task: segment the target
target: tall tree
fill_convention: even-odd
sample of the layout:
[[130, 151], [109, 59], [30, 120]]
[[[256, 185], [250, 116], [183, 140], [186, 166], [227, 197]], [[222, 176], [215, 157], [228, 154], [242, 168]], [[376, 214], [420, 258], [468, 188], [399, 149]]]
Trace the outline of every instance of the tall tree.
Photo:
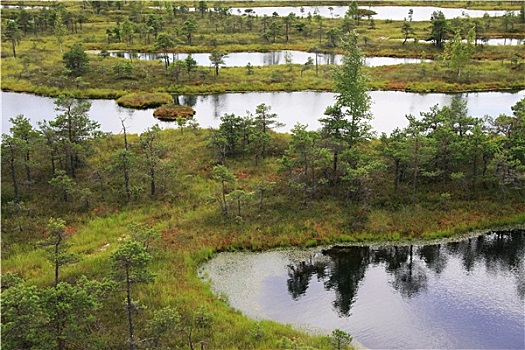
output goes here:
[[128, 17], [122, 24], [120, 28], [119, 29], [119, 38], [121, 39], [125, 42], [127, 47], [127, 51], [129, 51], [129, 57], [131, 62], [132, 62], [134, 55], [133, 45], [134, 33], [134, 27], [132, 22], [131, 22]]
[[182, 34], [186, 36], [187, 44], [190, 45], [192, 44], [193, 33], [195, 32], [197, 28], [197, 24], [195, 20], [192, 18], [190, 18], [184, 22], [182, 28], [181, 27]]
[[189, 55], [184, 59], [184, 65], [186, 69], [188, 75], [188, 79], [191, 79], [191, 73], [195, 68], [197, 66], [197, 62], [193, 58], [191, 54], [187, 54]]
[[77, 100], [67, 95], [61, 95], [55, 101], [55, 110], [63, 113], [56, 116], [55, 120], [47, 122], [45, 120], [41, 125], [48, 131], [54, 133], [59, 149], [63, 154], [66, 165], [65, 169], [72, 178], [76, 178], [76, 173], [84, 158], [88, 154], [90, 150], [89, 140], [99, 134], [99, 123], [89, 119], [88, 114], [92, 104], [88, 101]]
[[433, 41], [435, 46], [439, 48], [442, 48], [448, 32], [448, 27], [446, 18], [442, 11], [434, 11], [431, 16], [430, 38], [428, 39]]
[[404, 38], [402, 45], [405, 45], [409, 37], [414, 34], [414, 32], [411, 21], [407, 21], [406, 18], [403, 22], [402, 28], [403, 40]]
[[308, 197], [316, 195], [317, 185], [319, 181], [316, 176], [316, 167], [323, 154], [320, 147], [321, 134], [319, 132], [306, 130], [307, 126], [297, 123], [291, 131], [291, 141], [289, 147], [284, 156], [289, 159], [281, 163], [293, 169], [299, 168], [302, 169], [301, 173], [290, 179], [292, 188], [298, 188], [302, 191], [303, 205], [308, 206]]
[[146, 161], [147, 172], [150, 184], [150, 194], [153, 198], [157, 191], [157, 179], [158, 173], [160, 169], [161, 163], [161, 157], [164, 152], [164, 148], [158, 144], [158, 140], [160, 136], [160, 127], [156, 124], [152, 127], [147, 129], [140, 136], [141, 145], [143, 150]]
[[60, 53], [63, 54], [63, 49], [62, 45], [64, 40], [64, 37], [67, 33], [67, 28], [64, 23], [62, 11], [57, 11], [56, 13], [54, 25], [54, 34], [58, 44], [59, 44]]
[[222, 51], [212, 50], [211, 55], [210, 53], [209, 59], [211, 63], [215, 69], [215, 75], [218, 76], [219, 74], [219, 68], [225, 64], [224, 58], [228, 57], [227, 56], [227, 53]]
[[26, 175], [26, 179], [29, 183], [32, 181], [31, 170], [31, 153], [36, 146], [36, 144], [40, 137], [39, 133], [34, 129], [30, 122], [28, 118], [22, 115], [17, 115], [16, 117], [8, 119], [12, 124], [10, 130], [12, 137], [20, 141], [21, 145], [21, 150], [24, 154], [24, 166]]
[[198, 8], [201, 14], [201, 18], [203, 18], [206, 11], [207, 11], [208, 7], [206, 1], [200, 0], [198, 4]]
[[226, 186], [227, 183], [235, 183], [236, 179], [234, 175], [228, 170], [228, 168], [222, 165], [218, 165], [213, 168], [213, 176], [216, 180], [220, 182], [221, 186], [220, 201], [222, 213], [226, 216], [228, 215], [228, 204], [226, 198], [227, 193], [229, 192]]
[[367, 85], [369, 80], [368, 76], [364, 74], [363, 70], [364, 64], [364, 59], [357, 44], [358, 38], [357, 32], [353, 31], [343, 43], [343, 48], [345, 53], [342, 64], [334, 73], [334, 89], [336, 93], [336, 102], [333, 108], [339, 108], [348, 121], [346, 133], [349, 147], [354, 146], [357, 142], [367, 139], [371, 136], [371, 127], [369, 123], [372, 117], [370, 112], [371, 98], [369, 94]]
[[271, 140], [269, 132], [271, 129], [279, 127], [283, 125], [283, 124], [277, 121], [277, 114], [273, 113], [270, 113], [271, 107], [263, 103], [256, 107], [255, 116], [253, 121], [254, 125], [254, 133], [252, 134], [251, 141], [253, 141], [252, 146], [256, 151], [256, 163], [260, 155], [264, 159], [266, 156], [268, 146]]
[[468, 32], [466, 40], [464, 42], [459, 29], [454, 36], [454, 38], [445, 44], [444, 60], [449, 63], [451, 67], [455, 72], [457, 79], [460, 79], [461, 75], [465, 68], [469, 68], [469, 63], [474, 49], [475, 31], [472, 27]]
[[51, 259], [54, 265], [54, 285], [56, 289], [59, 283], [59, 275], [60, 267], [70, 263], [76, 261], [74, 256], [66, 251], [67, 245], [65, 241], [67, 237], [65, 221], [60, 219], [51, 218], [47, 226], [48, 238], [44, 244], [52, 247]]
[[22, 38], [22, 31], [20, 30], [17, 22], [13, 20], [8, 20], [4, 31], [3, 34], [4, 39], [10, 42], [14, 58], [16, 58], [16, 47], [20, 42]]
[[18, 170], [20, 161], [20, 151], [23, 146], [20, 141], [11, 135], [6, 134], [2, 134], [2, 161], [8, 162], [9, 173], [13, 187], [13, 200], [15, 204], [19, 203], [21, 199], [20, 197], [19, 172]]
[[135, 302], [131, 299], [134, 286], [138, 283], [150, 282], [153, 278], [153, 274], [149, 271], [148, 266], [152, 258], [151, 254], [147, 252], [145, 247], [139, 242], [132, 240], [125, 240], [111, 256], [115, 280], [123, 285], [126, 295], [126, 305], [129, 330], [128, 345], [130, 350], [134, 350], [136, 345], [134, 315], [136, 308]]
[[165, 69], [168, 70], [170, 64], [168, 52], [169, 49], [174, 47], [175, 46], [175, 42], [171, 36], [172, 35], [170, 35], [166, 33], [161, 33], [158, 37], [155, 46], [156, 50], [161, 50], [163, 53], [165, 64]]
[[[61, 282], [54, 288], [47, 288], [42, 291], [41, 299], [45, 309], [49, 315], [50, 321], [48, 325], [50, 334], [53, 334], [53, 338], [49, 343], [45, 345], [45, 348], [55, 348], [58, 350], [63, 350], [75, 347], [76, 344], [82, 344], [87, 347], [97, 347], [96, 339], [93, 335], [92, 331], [95, 319], [94, 313], [99, 305], [96, 295], [89, 292], [81, 286], [75, 286], [65, 282]], [[43, 333], [47, 333], [44, 328]]]
[[296, 21], [296, 17], [294, 13], [292, 12], [290, 12], [287, 16], [283, 17], [283, 21], [285, 26], [285, 42], [288, 42], [289, 40], [289, 34], [290, 28], [294, 23]]
[[333, 153], [333, 181], [337, 181], [339, 154], [346, 149], [350, 149], [356, 146], [358, 142], [368, 139], [371, 135], [371, 128], [369, 121], [372, 117], [370, 110], [371, 99], [367, 91], [367, 87], [368, 77], [361, 71], [364, 64], [363, 58], [357, 43], [358, 38], [357, 34], [354, 30], [343, 43], [343, 47], [345, 51], [342, 65], [334, 71], [334, 82], [336, 94], [336, 102], [333, 106], [329, 106], [325, 112], [326, 117], [319, 119], [322, 126], [322, 130], [327, 146]]

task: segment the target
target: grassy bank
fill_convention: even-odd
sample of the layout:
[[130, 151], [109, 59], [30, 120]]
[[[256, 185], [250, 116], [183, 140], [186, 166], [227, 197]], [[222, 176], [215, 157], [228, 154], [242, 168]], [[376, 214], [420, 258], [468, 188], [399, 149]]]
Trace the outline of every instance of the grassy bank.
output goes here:
[[[329, 91], [333, 90], [332, 75], [332, 66], [321, 65], [304, 70], [304, 65], [287, 65], [255, 67], [249, 72], [246, 67], [227, 67], [220, 69], [219, 75], [215, 76], [213, 68], [199, 67], [189, 76], [180, 76], [177, 81], [163, 66], [161, 62], [135, 61], [133, 72], [124, 77], [119, 77], [112, 67], [124, 59], [112, 58], [91, 58], [89, 72], [77, 79], [65, 79], [61, 74], [60, 62], [46, 58], [46, 64], [39, 67], [32, 67], [25, 73], [20, 62], [10, 59], [3, 60], [2, 79], [2, 90], [24, 92], [48, 96], [55, 96], [67, 92], [79, 98], [117, 98], [132, 92], [155, 92], [189, 94], [200, 94], [253, 91], [287, 91], [320, 90]], [[369, 86], [371, 90], [391, 90], [421, 92], [457, 92], [507, 90], [520, 90], [525, 88], [521, 69], [516, 70], [510, 61], [472, 61], [460, 77], [444, 63], [437, 62], [365, 68], [365, 72], [371, 77]]]
[[[16, 44], [17, 58], [13, 57], [9, 40], [2, 41], [2, 89], [52, 96], [65, 92], [84, 98], [118, 98], [131, 92], [160, 92], [194, 94], [216, 93], [234, 91], [277, 91], [332, 90], [330, 66], [311, 67], [303, 65], [253, 67], [249, 73], [247, 68], [222, 67], [217, 77], [212, 67], [195, 67], [192, 71], [168, 72], [162, 62], [146, 62], [89, 55], [89, 69], [80, 76], [70, 75], [64, 66], [57, 39], [51, 27], [46, 30], [22, 32]], [[88, 50], [120, 50], [140, 52], [210, 52], [214, 50], [230, 52], [293, 50], [342, 53], [338, 41], [342, 34], [343, 19], [327, 18], [320, 20], [312, 18], [294, 18], [293, 25], [287, 26], [281, 17], [275, 19], [247, 18], [234, 14], [224, 18], [210, 10], [203, 16], [180, 10], [171, 18], [165, 9], [158, 10], [144, 3], [136, 8], [131, 4], [108, 6], [101, 9], [81, 3], [64, 2], [65, 9], [75, 15], [81, 13], [86, 16], [85, 22], [73, 28], [70, 24], [61, 39], [64, 52], [79, 41]], [[407, 42], [403, 45], [403, 21], [375, 20], [363, 18], [359, 23], [351, 22], [346, 30], [355, 29], [360, 35], [360, 47], [366, 56], [428, 58], [438, 60], [432, 63], [404, 66], [370, 68], [365, 71], [371, 76], [370, 89], [446, 92], [523, 89], [523, 46], [495, 46], [477, 45], [472, 55], [472, 59], [461, 78], [441, 60], [444, 51], [428, 41], [432, 24], [430, 20], [411, 23]], [[523, 37], [525, 23], [515, 18], [510, 23], [501, 18], [480, 18], [477, 27], [483, 28], [479, 38]], [[466, 31], [474, 25], [472, 18], [448, 19], [448, 36], [455, 30]], [[134, 40], [115, 36], [126, 18], [134, 19]], [[139, 24], [157, 19], [160, 27], [152, 33], [139, 32]], [[191, 40], [186, 37], [176, 23], [182, 24], [191, 19], [195, 22]], [[4, 18], [17, 18], [20, 14], [18, 9], [3, 9]], [[269, 27], [270, 21], [276, 21], [278, 30], [273, 36], [262, 35]], [[171, 41], [163, 48], [154, 38], [168, 35]], [[470, 7], [501, 5], [494, 2], [469, 2]], [[435, 2], [435, 5], [466, 6], [461, 2]], [[330, 42], [328, 33], [337, 33], [336, 40]], [[505, 3], [505, 7], [514, 8], [520, 4]], [[260, 5], [264, 4], [250, 2], [243, 4]], [[131, 16], [140, 9], [140, 14]]]
[[[42, 289], [53, 286], [55, 274], [49, 248], [44, 246], [49, 218], [63, 218], [67, 224], [65, 235], [69, 251], [80, 259], [60, 267], [60, 280], [76, 285], [82, 276], [98, 280], [113, 278], [111, 256], [132, 233], [132, 225], [139, 225], [160, 233], [160, 239], [151, 243], [153, 282], [137, 285], [133, 297], [138, 344], [145, 344], [149, 322], [164, 307], [173, 307], [181, 316], [179, 327], [166, 336], [165, 343], [174, 348], [187, 348], [192, 335], [203, 349], [332, 349], [329, 337], [308, 335], [276, 322], [251, 320], [229, 307], [224, 297], [213, 295], [210, 286], [197, 277], [197, 266], [221, 251], [256, 251], [293, 246], [305, 247], [342, 242], [418, 242], [461, 235], [476, 230], [525, 223], [522, 179], [524, 170], [519, 167], [522, 134], [481, 127], [459, 109], [439, 114], [460, 131], [440, 125], [438, 134], [428, 130], [419, 134], [408, 131], [399, 138], [360, 140], [352, 144], [305, 132], [301, 140], [296, 135], [274, 133], [247, 119], [238, 119], [221, 129], [223, 133], [180, 122], [179, 129], [149, 129], [140, 135], [90, 134], [88, 124], [80, 118], [79, 126], [63, 117], [79, 111], [62, 104], [62, 120], [41, 126], [41, 133], [28, 132], [30, 122], [17, 129], [14, 138], [5, 135], [2, 144], [2, 273], [17, 273], [27, 285]], [[167, 70], [163, 62], [129, 60], [91, 55], [87, 69], [76, 75], [65, 66], [52, 28], [35, 34], [26, 34], [17, 46], [18, 58], [11, 57], [10, 42], [2, 42], [2, 89], [54, 96], [67, 92], [78, 98], [128, 98], [127, 106], [143, 107], [151, 102], [142, 100], [146, 92], [160, 98], [160, 103], [172, 102], [171, 94], [202, 94], [241, 91], [268, 91], [333, 90], [332, 66], [305, 64], [258, 67], [222, 67], [217, 71], [209, 66]], [[459, 74], [443, 61], [364, 69], [371, 78], [369, 89], [440, 92], [524, 89], [523, 65], [509, 59], [523, 48], [477, 48], [474, 57], [481, 59], [468, 62]], [[215, 17], [181, 13], [169, 23], [170, 13], [162, 13], [168, 23], [164, 30], [178, 40], [167, 52], [274, 50], [279, 49], [307, 50], [319, 45], [323, 51], [339, 52], [337, 48], [327, 48], [324, 33], [341, 25], [340, 20], [327, 19], [317, 34], [315, 21], [311, 19], [309, 35], [295, 31], [289, 39], [261, 37], [262, 19], [256, 19], [252, 30], [236, 30], [236, 25], [220, 27]], [[113, 36], [126, 17], [139, 17], [135, 23], [153, 25], [158, 11], [138, 2], [117, 3], [97, 11], [98, 2], [65, 2], [67, 9], [89, 13], [81, 30], [69, 29], [62, 42], [65, 52], [78, 41], [87, 49], [156, 50], [155, 34], [147, 28], [134, 42]], [[359, 27], [365, 53], [439, 59], [441, 51], [426, 43], [402, 43], [380, 37], [400, 38], [400, 22], [364, 21]], [[97, 321], [83, 331], [100, 341], [97, 349], [127, 349], [127, 321], [121, 289], [107, 294], [93, 318]], [[198, 26], [191, 43], [175, 26], [194, 16]], [[510, 128], [522, 127], [518, 108], [515, 116], [497, 121]], [[338, 153], [330, 153], [339, 141], [348, 152], [339, 154], [339, 168], [331, 167]], [[429, 23], [414, 24], [417, 35], [424, 37]], [[502, 34], [495, 22], [492, 35]], [[56, 329], [46, 329], [52, 339]], [[468, 123], [468, 133], [462, 129], [463, 122]], [[450, 116], [457, 112], [459, 123]], [[219, 174], [222, 164], [226, 174]]]
[[[449, 237], [475, 230], [525, 223], [525, 204], [519, 198], [500, 201], [495, 189], [466, 194], [460, 186], [443, 202], [441, 185], [426, 185], [421, 190], [420, 204], [414, 205], [405, 200], [390, 198], [388, 185], [375, 188], [378, 201], [366, 213], [364, 222], [359, 203], [340, 201], [328, 196], [311, 201], [305, 207], [300, 196], [294, 196], [279, 179], [284, 175], [279, 172], [279, 156], [271, 156], [256, 166], [250, 158], [228, 160], [228, 167], [237, 179], [235, 187], [254, 194], [260, 183], [270, 180], [277, 184], [267, 194], [262, 207], [258, 196], [249, 197], [242, 203], [242, 216], [235, 218], [223, 215], [217, 200], [221, 185], [212, 177], [212, 167], [216, 162], [213, 150], [209, 148], [210, 130], [173, 130], [161, 131], [160, 141], [167, 153], [163, 158], [173, 164], [171, 172], [159, 180], [159, 193], [154, 199], [144, 194], [123, 204], [117, 192], [101, 190], [93, 192], [92, 207], [84, 211], [77, 196], [67, 203], [49, 186], [40, 187], [38, 197], [26, 191], [23, 197], [25, 207], [31, 208], [32, 217], [5, 210], [2, 216], [2, 273], [17, 273], [29, 283], [44, 287], [53, 283], [53, 270], [45, 249], [37, 243], [45, 237], [45, 224], [49, 215], [65, 218], [68, 227], [70, 251], [81, 257], [81, 261], [62, 267], [62, 279], [75, 281], [82, 275], [98, 279], [110, 275], [111, 267], [109, 257], [117, 248], [121, 239], [127, 235], [129, 224], [145, 224], [161, 232], [161, 240], [155, 244], [152, 270], [156, 275], [155, 282], [140, 286], [135, 297], [147, 306], [137, 314], [137, 329], [144, 328], [153, 311], [168, 305], [176, 308], [183, 314], [204, 306], [214, 320], [205, 340], [210, 348], [279, 348], [284, 341], [291, 348], [331, 349], [329, 338], [309, 336], [274, 322], [249, 320], [212, 294], [209, 286], [197, 278], [196, 267], [220, 251], [264, 250], [278, 247], [299, 246], [307, 247], [340, 242], [416, 241]], [[125, 341], [125, 317], [114, 317], [123, 313], [118, 296], [113, 296], [104, 302], [105, 307], [98, 315], [106, 328], [101, 337], [110, 349], [122, 348]], [[111, 154], [121, 147], [122, 135], [96, 141], [94, 154], [89, 159], [90, 166], [77, 175], [76, 180], [80, 188], [90, 184], [92, 169], [111, 163]], [[2, 177], [3, 202], [13, 194], [7, 177]], [[172, 340], [181, 347], [185, 339], [176, 333]], [[140, 187], [138, 172], [130, 173], [135, 184]], [[138, 144], [137, 135], [128, 135], [130, 144]], [[400, 188], [400, 198], [409, 190], [409, 183]], [[289, 138], [282, 134], [275, 141], [278, 145]], [[355, 219], [363, 223], [356, 226], [352, 224]], [[23, 231], [18, 230], [17, 219]]]

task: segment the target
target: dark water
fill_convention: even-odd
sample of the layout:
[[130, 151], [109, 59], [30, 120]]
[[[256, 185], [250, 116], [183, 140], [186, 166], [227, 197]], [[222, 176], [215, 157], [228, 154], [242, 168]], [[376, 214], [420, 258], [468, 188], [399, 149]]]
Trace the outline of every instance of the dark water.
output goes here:
[[394, 349], [525, 349], [525, 230], [500, 233], [492, 233], [460, 242], [422, 246], [358, 247], [336, 247], [298, 252], [287, 251], [252, 254], [221, 253], [204, 268], [211, 278], [217, 291], [226, 294], [232, 306], [254, 317], [272, 319], [281, 322], [328, 331], [338, 328], [350, 333], [360, 343], [369, 348]]
[[[315, 53], [293, 50], [279, 50], [281, 51], [259, 52], [241, 52], [229, 53], [224, 59], [224, 66], [229, 67], [244, 67], [249, 63], [253, 66], [261, 66], [282, 65], [286, 64], [286, 54], [289, 54], [290, 59], [293, 64], [304, 64], [310, 57], [315, 63]], [[402, 64], [420, 63], [421, 59], [409, 58], [381, 57], [365, 57], [364, 64], [371, 67]], [[343, 55], [335, 54], [319, 53], [317, 58], [320, 65], [336, 65], [341, 64]], [[210, 66], [209, 53], [193, 53], [192, 58], [196, 61], [198, 66]], [[164, 54], [156, 53], [148, 53], [140, 52], [133, 55], [140, 60], [163, 60]], [[171, 63], [175, 60], [183, 60], [187, 58], [188, 54], [184, 53], [169, 53], [168, 55]], [[110, 56], [129, 59], [131, 53], [120, 51], [109, 51]], [[88, 51], [89, 53], [98, 54], [99, 50]]]
[[[286, 132], [292, 129], [296, 123], [307, 124], [310, 130], [317, 130], [320, 126], [318, 119], [322, 117], [326, 107], [335, 102], [333, 93], [326, 92], [305, 91], [301, 92], [274, 92], [232, 93], [201, 96], [187, 96], [181, 99], [181, 103], [188, 104], [196, 110], [195, 118], [202, 128], [219, 126], [220, 119], [226, 112], [244, 116], [247, 110], [254, 114], [256, 106], [262, 103], [271, 106], [271, 110], [285, 126], [276, 131]], [[420, 112], [428, 112], [431, 107], [437, 104], [441, 106], [448, 105], [456, 94], [424, 94], [390, 91], [371, 91], [372, 102], [371, 111], [374, 117], [370, 124], [377, 133], [390, 132], [397, 127], [407, 126], [406, 114], [420, 115]], [[176, 127], [176, 123], [160, 122], [153, 116], [153, 109], [135, 110], [120, 107], [112, 100], [92, 100], [92, 106], [89, 114], [90, 118], [100, 123], [103, 131], [117, 133], [121, 131], [122, 126], [119, 118], [126, 118], [127, 131], [131, 133], [140, 133], [157, 123], [163, 128]], [[56, 114], [53, 103], [54, 99], [27, 94], [2, 92], [2, 131], [7, 133], [11, 125], [8, 119], [22, 113], [31, 120], [35, 126], [37, 121], [54, 119]], [[496, 117], [501, 113], [512, 115], [511, 107], [524, 97], [525, 90], [515, 93], [488, 92], [460, 94], [466, 101], [470, 116], [482, 117], [486, 115]]]

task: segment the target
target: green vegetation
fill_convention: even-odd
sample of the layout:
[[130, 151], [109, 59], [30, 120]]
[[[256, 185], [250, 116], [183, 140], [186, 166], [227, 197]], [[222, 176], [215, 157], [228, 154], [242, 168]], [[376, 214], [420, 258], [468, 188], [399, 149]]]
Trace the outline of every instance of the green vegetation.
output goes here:
[[133, 93], [122, 96], [115, 101], [121, 106], [130, 108], [143, 109], [158, 107], [162, 105], [167, 104], [173, 102], [173, 98], [170, 94], [166, 93]]
[[[525, 150], [525, 99], [512, 106], [513, 114], [481, 119], [469, 116], [464, 101], [455, 98], [449, 106], [435, 106], [417, 118], [408, 115], [409, 126], [376, 138], [369, 131], [370, 88], [443, 91], [523, 88], [521, 48], [484, 48], [460, 41], [472, 29], [470, 18], [444, 22], [457, 36], [442, 46], [410, 40], [428, 35], [431, 22], [407, 24], [366, 20], [354, 11], [344, 19], [236, 16], [217, 4], [198, 3], [199, 12], [188, 12], [187, 3], [150, 3], [162, 9], [151, 9], [148, 2], [119, 2], [85, 1], [53, 3], [48, 10], [3, 9], [2, 27], [7, 49], [2, 51], [2, 88], [56, 96], [56, 114], [34, 128], [25, 116], [12, 116], [10, 133], [2, 134], [2, 345], [8, 348], [100, 349], [179, 348], [339, 349], [347, 346], [352, 336], [337, 329], [329, 336], [308, 335], [276, 322], [249, 320], [212, 294], [210, 287], [196, 276], [197, 266], [220, 251], [257, 250], [295, 245], [308, 246], [337, 242], [393, 241], [449, 237], [472, 230], [524, 223]], [[129, 135], [122, 120], [123, 134], [105, 134], [87, 116], [91, 104], [71, 97], [118, 98], [120, 104], [142, 109], [174, 102], [170, 94], [257, 90], [295, 90], [316, 88], [336, 91], [336, 103], [326, 109], [321, 131], [311, 131], [298, 123], [289, 135], [274, 132], [280, 121], [269, 105], [262, 104], [245, 116], [225, 113], [217, 129], [202, 129], [178, 116], [179, 130], [153, 127], [138, 135]], [[289, 64], [277, 67], [222, 67], [225, 53], [249, 49], [251, 41], [259, 49], [331, 50], [346, 53], [340, 67]], [[408, 66], [363, 68], [362, 54], [396, 52], [402, 56], [444, 58], [435, 62]], [[496, 36], [524, 28], [519, 18], [483, 18], [484, 35]], [[156, 50], [165, 54], [162, 63], [107, 56], [110, 49], [126, 49], [132, 53]], [[212, 52], [211, 68], [197, 67], [190, 54], [185, 60], [169, 59], [174, 51]], [[399, 42], [378, 39], [386, 33], [399, 35]], [[84, 49], [101, 49], [100, 56], [88, 55]]]
[[[341, 40], [349, 31], [356, 30], [359, 35], [358, 43], [364, 55], [422, 58], [433, 58], [435, 62], [418, 64], [408, 68], [404, 65], [365, 69], [371, 78], [371, 89], [404, 89], [412, 91], [477, 91], [491, 89], [520, 89], [524, 87], [522, 76], [524, 55], [523, 46], [484, 46], [486, 39], [506, 37], [524, 38], [525, 24], [523, 16], [510, 13], [502, 17], [465, 18], [451, 19], [437, 13], [424, 22], [375, 20], [359, 14], [349, 6], [349, 13], [343, 18], [322, 18], [316, 15], [256, 17], [250, 11], [240, 15], [227, 11], [233, 4], [212, 6], [204, 3], [197, 12], [190, 12], [185, 3], [157, 3], [157, 10], [144, 3], [114, 3], [66, 2], [50, 6], [50, 10], [3, 9], [4, 40], [3, 45], [2, 89], [56, 96], [66, 92], [81, 98], [117, 98], [129, 93], [146, 92], [161, 92], [195, 94], [235, 91], [292, 91], [312, 89], [332, 90], [331, 75], [332, 66], [316, 65], [315, 73], [302, 63], [291, 65], [259, 67], [249, 70], [224, 66], [224, 57], [229, 53], [243, 51], [300, 50], [339, 53], [343, 52]], [[469, 31], [474, 35], [468, 61], [451, 55], [452, 49], [445, 50], [443, 41], [451, 39], [458, 43], [467, 38]], [[191, 56], [184, 60], [171, 59], [171, 55], [178, 52], [210, 52], [210, 67], [197, 67]], [[138, 52], [156, 52], [164, 55], [163, 62], [145, 62], [132, 57]], [[107, 57], [108, 50], [127, 50], [130, 58]], [[497, 4], [471, 2], [467, 4], [454, 4], [468, 7], [501, 6]], [[87, 54], [87, 59], [82, 50], [101, 50], [101, 55]], [[520, 9], [519, 5], [506, 3], [510, 9]], [[64, 22], [61, 27], [56, 20], [57, 16]], [[383, 75], [385, 68], [390, 72], [387, 76]]]
[[[291, 135], [276, 134], [267, 126], [279, 119], [263, 105], [257, 108], [258, 119], [225, 114], [218, 129], [159, 130], [154, 128], [139, 135], [106, 135], [95, 132], [81, 144], [84, 150], [72, 173], [71, 153], [67, 153], [68, 137], [61, 131], [27, 129], [24, 118], [15, 118], [10, 142], [3, 142], [2, 175], [2, 262], [4, 273], [17, 273], [26, 283], [7, 288], [3, 297], [6, 330], [25, 315], [13, 314], [18, 293], [24, 293], [32, 304], [25, 308], [37, 316], [27, 325], [22, 338], [5, 338], [7, 344], [42, 344], [41, 334], [62, 339], [84, 336], [97, 343], [97, 348], [124, 348], [129, 342], [152, 341], [184, 347], [203, 341], [216, 348], [246, 345], [258, 348], [274, 348], [285, 341], [325, 349], [338, 340], [346, 341], [342, 334], [329, 341], [326, 337], [310, 337], [275, 323], [249, 321], [212, 296], [209, 287], [196, 277], [196, 267], [218, 250], [258, 250], [290, 245], [307, 246], [337, 242], [430, 239], [448, 237], [473, 230], [525, 222], [523, 195], [524, 100], [513, 106], [514, 114], [486, 121], [470, 117], [460, 99], [449, 106], [436, 107], [424, 113], [422, 121], [411, 119], [408, 127], [376, 140], [361, 132], [356, 139], [345, 125], [329, 138], [297, 126]], [[147, 267], [155, 278], [136, 273], [131, 288], [133, 335], [129, 332], [130, 322], [122, 307], [123, 294], [109, 286], [100, 292], [105, 298], [84, 301], [80, 311], [92, 315], [70, 332], [67, 326], [55, 334], [48, 295], [57, 286], [79, 297], [94, 283], [115, 280], [126, 285], [119, 252], [129, 240], [139, 242], [152, 257]], [[123, 145], [132, 162], [128, 163], [127, 191], [124, 186], [123, 168], [110, 165], [122, 153]], [[166, 308], [166, 327], [176, 327], [169, 338], [156, 328], [161, 322], [158, 312]], [[58, 259], [48, 259], [48, 246], [36, 243], [53, 236]], [[49, 333], [34, 333], [41, 323], [54, 330]], [[12, 144], [22, 144], [27, 134], [27, 147], [10, 150]], [[339, 149], [338, 166], [333, 168], [334, 149]], [[49, 217], [60, 217], [66, 222], [53, 221], [47, 226]], [[91, 321], [102, 326], [103, 331], [94, 331]], [[70, 254], [79, 259], [65, 263]], [[67, 247], [57, 237], [67, 237]], [[138, 244], [133, 243], [134, 249], [143, 254]]]

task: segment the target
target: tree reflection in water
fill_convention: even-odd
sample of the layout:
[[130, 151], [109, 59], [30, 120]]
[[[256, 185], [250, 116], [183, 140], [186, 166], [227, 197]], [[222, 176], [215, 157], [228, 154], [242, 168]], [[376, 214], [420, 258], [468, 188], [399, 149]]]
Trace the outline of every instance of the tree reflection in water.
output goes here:
[[523, 301], [525, 294], [525, 231], [492, 233], [460, 242], [422, 246], [394, 246], [378, 248], [362, 247], [346, 247], [336, 246], [322, 251], [322, 260], [313, 256], [307, 261], [298, 261], [288, 265], [288, 291], [294, 300], [301, 298], [306, 292], [312, 277], [316, 275], [318, 280], [323, 282], [326, 290], [335, 292], [335, 299], [332, 303], [341, 317], [350, 317], [352, 305], [355, 301], [360, 282], [364, 279], [368, 265], [383, 265], [386, 272], [392, 276], [391, 286], [404, 297], [411, 298], [426, 290], [428, 285], [428, 273], [440, 274], [445, 270], [450, 255], [460, 257], [465, 271], [470, 272], [480, 264], [484, 264], [488, 273], [511, 273], [516, 276], [517, 293]]
[[287, 279], [288, 290], [293, 299], [296, 300], [306, 293], [311, 277], [315, 274], [319, 280], [326, 276], [325, 270], [326, 264], [319, 261], [314, 261], [312, 256], [308, 262], [302, 261], [288, 265], [288, 281]]

